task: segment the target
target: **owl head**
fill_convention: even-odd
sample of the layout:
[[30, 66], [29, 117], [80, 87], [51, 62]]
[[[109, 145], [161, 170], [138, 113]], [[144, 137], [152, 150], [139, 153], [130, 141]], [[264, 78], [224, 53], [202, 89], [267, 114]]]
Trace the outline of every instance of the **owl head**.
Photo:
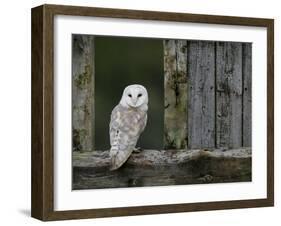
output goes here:
[[122, 106], [127, 107], [137, 108], [148, 104], [148, 94], [146, 89], [144, 86], [137, 84], [133, 84], [135, 85], [130, 85], [128, 86], [124, 89], [122, 97], [120, 103]]

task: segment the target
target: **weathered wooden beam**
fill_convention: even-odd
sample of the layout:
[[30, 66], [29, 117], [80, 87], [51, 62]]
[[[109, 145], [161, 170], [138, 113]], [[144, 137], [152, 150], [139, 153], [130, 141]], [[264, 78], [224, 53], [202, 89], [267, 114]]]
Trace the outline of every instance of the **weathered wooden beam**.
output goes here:
[[188, 148], [215, 147], [215, 86], [215, 42], [201, 41], [188, 41], [187, 49], [188, 55], [187, 61], [188, 65], [188, 94], [189, 92], [188, 101]]
[[164, 149], [183, 149], [187, 148], [187, 95], [188, 97], [187, 90], [187, 41], [181, 40], [164, 40], [164, 96], [165, 100], [164, 119]]
[[[198, 159], [203, 157], [216, 158], [247, 158], [251, 157], [251, 148], [241, 148], [228, 150], [223, 148], [218, 149], [202, 149], [180, 150], [143, 150], [139, 153], [133, 153], [128, 160], [126, 164], [138, 165], [143, 166], [167, 165], [172, 164], [181, 164], [186, 163], [192, 160]], [[109, 151], [94, 151], [90, 152], [77, 152], [73, 153], [73, 167], [90, 167], [97, 168], [107, 166], [110, 164], [110, 160]]]
[[233, 148], [242, 147], [242, 83], [242, 43], [226, 42], [217, 42], [216, 49], [216, 137], [217, 147], [226, 146]]
[[144, 150], [139, 153], [133, 153], [126, 163], [119, 169], [115, 171], [109, 171], [110, 162], [109, 151], [98, 151], [81, 153], [77, 152], [73, 152], [73, 189], [84, 189], [97, 188], [143, 186], [170, 185], [209, 183], [251, 181], [251, 148], [227, 149], [222, 148], [218, 149], [204, 149], [182, 150]]
[[93, 150], [94, 144], [94, 76], [94, 36], [78, 35], [73, 35], [72, 38], [72, 133], [73, 141], [72, 145], [73, 151], [86, 151]]

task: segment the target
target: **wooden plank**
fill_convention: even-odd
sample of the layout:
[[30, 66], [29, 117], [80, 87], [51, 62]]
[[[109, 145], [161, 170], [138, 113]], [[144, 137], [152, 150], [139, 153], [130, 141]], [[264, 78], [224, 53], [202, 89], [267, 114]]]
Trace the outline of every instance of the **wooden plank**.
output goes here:
[[187, 148], [187, 75], [187, 71], [186, 66], [187, 62], [186, 41], [178, 40], [164, 40], [164, 96], [165, 100], [164, 121], [164, 149], [182, 149]]
[[[170, 150], [143, 150], [139, 152], [133, 152], [125, 164], [129, 164], [139, 166], [158, 166], [178, 164], [184, 164], [190, 161], [197, 160], [203, 157], [222, 158], [247, 158], [251, 157], [251, 147], [242, 147], [234, 149], [214, 148], [194, 149], [183, 149], [179, 151], [173, 151], [173, 154], [171, 154]], [[106, 167], [110, 168], [111, 160], [109, 150], [102, 151], [101, 149], [97, 151], [87, 152], [77, 152], [73, 153], [73, 167], [84, 167], [99, 168]]]
[[215, 42], [199, 41], [190, 41], [188, 44], [188, 84], [189, 88], [188, 107], [188, 142], [189, 148], [194, 148], [215, 147]]
[[251, 147], [252, 139], [252, 44], [250, 43], [244, 43], [243, 46], [243, 146]]
[[216, 55], [216, 138], [217, 138], [216, 142], [218, 147], [229, 147], [229, 148], [242, 146], [242, 43], [218, 42], [216, 45], [217, 50]]
[[72, 102], [72, 130], [73, 144], [72, 142], [73, 151], [89, 151], [94, 149], [94, 36], [78, 35], [73, 35], [72, 44]]
[[102, 188], [125, 187], [156, 186], [171, 185], [190, 184], [213, 183], [232, 182], [251, 181], [251, 148], [229, 149], [231, 150], [219, 149], [200, 149], [186, 150], [186, 149], [174, 151], [168, 150], [144, 150], [139, 153], [133, 153], [128, 160], [120, 169], [113, 171], [109, 171], [110, 163], [109, 151], [98, 151], [81, 153], [76, 151], [73, 155], [73, 189], [87, 189]]

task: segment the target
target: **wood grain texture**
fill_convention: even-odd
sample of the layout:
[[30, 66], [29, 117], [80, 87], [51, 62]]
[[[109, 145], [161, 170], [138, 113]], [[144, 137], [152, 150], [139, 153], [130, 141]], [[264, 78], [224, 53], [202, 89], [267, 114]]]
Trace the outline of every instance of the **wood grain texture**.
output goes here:
[[78, 35], [72, 35], [72, 142], [73, 140], [72, 147], [73, 151], [89, 151], [94, 149], [94, 122], [95, 118], [94, 105], [94, 91], [95, 87], [94, 82], [95, 77], [94, 76], [94, 36]]
[[[243, 147], [235, 149], [214, 148], [194, 149], [183, 149], [179, 151], [175, 150], [143, 150], [136, 153], [134, 151], [125, 164], [129, 165], [133, 165], [139, 168], [149, 166], [151, 167], [156, 166], [165, 166], [180, 164], [185, 164], [191, 161], [197, 161], [201, 158], [216, 158], [224, 160], [224, 159], [231, 158], [229, 159], [251, 158], [252, 154], [251, 147]], [[73, 153], [73, 167], [100, 168], [107, 168], [107, 171], [110, 167], [110, 160], [109, 150], [104, 151], [98, 150], [99, 151], [85, 152], [77, 152]]]
[[[274, 20], [270, 19], [250, 18], [233, 17], [202, 15], [170, 13], [146, 11], [137, 11], [110, 9], [106, 9], [83, 7], [52, 5], [43, 5], [43, 6], [32, 9], [32, 51], [32, 80], [32, 181], [32, 211], [32, 216], [42, 220], [59, 220], [89, 218], [122, 216], [148, 214], [170, 213], [179, 212], [243, 208], [271, 206], [274, 205], [274, 93]], [[52, 116], [53, 108], [53, 52], [54, 48], [53, 41], [53, 19], [56, 14], [65, 15], [94, 16], [101, 17], [144, 19], [164, 21], [171, 21], [188, 22], [241, 25], [267, 27], [267, 33], [267, 106], [267, 198], [262, 199], [210, 202], [173, 204], [167, 205], [142, 206], [115, 208], [85, 209], [61, 211], [54, 211], [54, 194], [53, 187], [54, 176], [53, 165], [54, 161], [53, 154], [53, 120]], [[43, 171], [35, 173], [39, 170]]]
[[242, 125], [243, 127], [242, 136], [243, 140], [242, 142], [242, 146], [251, 146], [252, 142], [252, 44], [250, 43], [244, 43], [243, 46], [243, 99], [243, 121]]
[[226, 147], [233, 148], [242, 146], [242, 43], [218, 42], [216, 45], [217, 52], [216, 53], [216, 131], [217, 147]]
[[189, 96], [188, 99], [188, 142], [189, 148], [194, 148], [215, 147], [215, 99], [215, 42], [199, 41], [188, 41], [188, 89]]
[[[182, 54], [179, 43], [184, 41], [171, 40], [164, 42], [165, 59], [164, 57], [165, 80], [165, 148], [182, 148], [181, 143], [187, 143], [189, 148], [224, 147], [238, 147], [251, 145], [251, 78], [252, 74], [251, 67], [251, 43], [246, 44], [226, 42], [187, 41], [187, 54]], [[183, 78], [187, 78], [187, 86], [185, 83], [181, 86]], [[185, 112], [186, 107], [182, 101], [187, 99], [187, 112]], [[185, 72], [184, 76], [178, 76], [179, 72]], [[185, 91], [186, 95], [182, 95]]]
[[187, 54], [186, 50], [187, 46], [187, 42], [179, 40], [164, 40], [164, 97], [165, 101], [164, 118], [164, 149], [183, 149], [187, 148], [187, 124], [184, 122], [187, 122], [187, 81]]

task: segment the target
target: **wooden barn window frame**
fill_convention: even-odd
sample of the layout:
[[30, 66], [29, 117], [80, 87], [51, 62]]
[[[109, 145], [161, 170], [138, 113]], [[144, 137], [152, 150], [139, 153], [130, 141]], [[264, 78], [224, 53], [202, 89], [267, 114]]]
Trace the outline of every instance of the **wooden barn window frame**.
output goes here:
[[[32, 9], [32, 194], [31, 207], [32, 217], [46, 221], [55, 220], [91, 218], [165, 213], [195, 211], [227, 209], [274, 206], [274, 19], [269, 19], [236, 17], [160, 12], [129, 10], [70, 6], [50, 5], [43, 5]], [[267, 29], [267, 161], [267, 198], [261, 199], [236, 200], [224, 201], [170, 204], [160, 205], [138, 206], [103, 208], [70, 210], [58, 211], [54, 210], [54, 142], [53, 138], [54, 130], [54, 45], [54, 15], [86, 16], [91, 17], [134, 19], [158, 21], [200, 23], [208, 24], [248, 26], [263, 27]]]

